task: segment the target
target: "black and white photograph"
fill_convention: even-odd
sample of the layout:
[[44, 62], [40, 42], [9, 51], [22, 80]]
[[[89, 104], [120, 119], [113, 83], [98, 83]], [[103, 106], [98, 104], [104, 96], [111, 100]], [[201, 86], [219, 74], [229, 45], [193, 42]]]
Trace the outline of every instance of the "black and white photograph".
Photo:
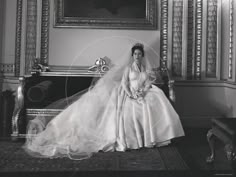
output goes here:
[[194, 177], [236, 176], [236, 27], [236, 0], [230, 0], [0, 0], [0, 177], [7, 177], [101, 177], [179, 177], [183, 176]]

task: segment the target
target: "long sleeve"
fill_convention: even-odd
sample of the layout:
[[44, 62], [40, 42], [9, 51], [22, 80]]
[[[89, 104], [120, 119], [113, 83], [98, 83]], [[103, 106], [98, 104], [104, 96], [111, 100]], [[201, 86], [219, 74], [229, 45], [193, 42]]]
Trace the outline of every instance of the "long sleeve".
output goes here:
[[129, 97], [133, 95], [132, 94], [129, 87], [129, 68], [126, 68], [124, 72], [123, 77], [121, 83], [123, 89], [124, 89], [126, 93]]

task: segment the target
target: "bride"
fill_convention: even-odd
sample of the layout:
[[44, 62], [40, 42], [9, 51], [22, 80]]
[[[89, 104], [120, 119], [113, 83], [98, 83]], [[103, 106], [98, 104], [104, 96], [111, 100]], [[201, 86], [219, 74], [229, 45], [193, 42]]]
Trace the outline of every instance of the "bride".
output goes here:
[[50, 121], [47, 124], [45, 119], [39, 116], [29, 122], [28, 126], [26, 144], [25, 142], [24, 149], [33, 156], [53, 158], [66, 156], [72, 159], [79, 160], [91, 157], [92, 154], [101, 151], [125, 151], [128, 149], [138, 149], [142, 147], [151, 147], [168, 145], [173, 138], [185, 135], [178, 115], [161, 89], [153, 85], [155, 78], [150, 69], [150, 64], [148, 67], [148, 60], [145, 56], [144, 46], [138, 42], [132, 47], [129, 55], [124, 63], [118, 67], [114, 67], [108, 72], [90, 89], [79, 97], [75, 96], [76, 100]]

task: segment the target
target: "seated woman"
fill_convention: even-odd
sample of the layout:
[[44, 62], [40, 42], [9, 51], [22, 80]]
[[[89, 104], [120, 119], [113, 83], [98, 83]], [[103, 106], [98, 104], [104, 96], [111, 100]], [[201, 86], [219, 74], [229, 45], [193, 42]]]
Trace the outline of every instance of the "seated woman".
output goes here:
[[[184, 132], [178, 115], [166, 97], [162, 90], [152, 84], [155, 79], [153, 75], [148, 68], [147, 61], [144, 51], [144, 46], [138, 43], [133, 46], [125, 62], [118, 68], [114, 67], [108, 72], [96, 83], [94, 87], [79, 97], [76, 95], [76, 100], [48, 123], [43, 119], [40, 116], [29, 122], [27, 139], [24, 148], [32, 155], [42, 157], [48, 157], [53, 158], [67, 156], [72, 159], [80, 160], [89, 157], [100, 150], [105, 152], [110, 151], [124, 151], [128, 149], [138, 149], [142, 147], [148, 147], [161, 146], [169, 144], [171, 139], [177, 137], [184, 136]], [[35, 133], [35, 127], [37, 130]]]

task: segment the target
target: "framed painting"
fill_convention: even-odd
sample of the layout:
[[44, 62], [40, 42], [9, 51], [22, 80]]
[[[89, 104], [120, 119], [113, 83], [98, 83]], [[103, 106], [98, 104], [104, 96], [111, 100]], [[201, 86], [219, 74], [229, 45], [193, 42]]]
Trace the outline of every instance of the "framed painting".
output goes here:
[[119, 29], [149, 29], [147, 30], [157, 29], [157, 0], [54, 0], [55, 9], [54, 14], [54, 27], [69, 27], [82, 28], [96, 28]]

